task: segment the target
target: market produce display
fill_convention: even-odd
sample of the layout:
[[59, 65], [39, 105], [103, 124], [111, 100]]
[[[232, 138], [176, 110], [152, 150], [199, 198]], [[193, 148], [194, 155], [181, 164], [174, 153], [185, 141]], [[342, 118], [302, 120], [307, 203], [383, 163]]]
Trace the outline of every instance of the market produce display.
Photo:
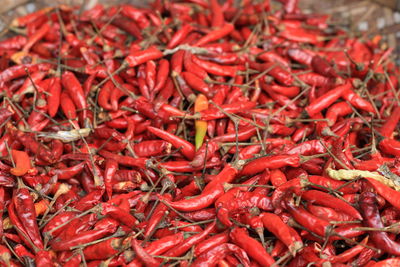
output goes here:
[[0, 120], [0, 266], [7, 266], [268, 266], [369, 266], [400, 266], [399, 224], [400, 220], [400, 147], [398, 123], [400, 119], [399, 70], [394, 63], [394, 56], [379, 36], [356, 35], [329, 23], [329, 16], [301, 13], [295, 0], [267, 1], [157, 0], [146, 8], [129, 5], [109, 6], [97, 5], [88, 10], [70, 6], [49, 7], [13, 20], [9, 27], [10, 35], [0, 41], [0, 79], [1, 95]]

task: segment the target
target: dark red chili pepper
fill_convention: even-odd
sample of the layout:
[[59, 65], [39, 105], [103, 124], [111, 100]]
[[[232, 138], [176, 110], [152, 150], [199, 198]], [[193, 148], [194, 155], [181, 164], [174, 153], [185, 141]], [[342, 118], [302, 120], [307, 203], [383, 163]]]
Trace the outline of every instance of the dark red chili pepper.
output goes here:
[[[379, 229], [384, 228], [379, 212], [376, 200], [375, 194], [370, 192], [363, 192], [360, 197], [359, 203], [362, 214], [364, 221], [365, 226]], [[384, 251], [393, 255], [400, 255], [400, 245], [392, 240], [390, 238], [386, 232], [380, 231], [371, 231], [370, 234], [372, 240], [378, 247]]]

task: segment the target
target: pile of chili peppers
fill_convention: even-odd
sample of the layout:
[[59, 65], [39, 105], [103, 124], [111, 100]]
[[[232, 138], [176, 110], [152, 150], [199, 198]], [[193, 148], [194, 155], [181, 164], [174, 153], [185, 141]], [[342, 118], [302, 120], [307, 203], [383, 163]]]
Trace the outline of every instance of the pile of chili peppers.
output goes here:
[[370, 39], [352, 34], [329, 23], [328, 16], [301, 13], [295, 0], [267, 1], [200, 0], [170, 1], [157, 0], [146, 9], [123, 4], [109, 7], [97, 5], [88, 10], [67, 6], [49, 7], [16, 19], [8, 26], [12, 36], [0, 42], [0, 78], [1, 96], [0, 119], [0, 266], [240, 266], [400, 266], [400, 165], [398, 68], [393, 63], [392, 49], [386, 47], [379, 35]]

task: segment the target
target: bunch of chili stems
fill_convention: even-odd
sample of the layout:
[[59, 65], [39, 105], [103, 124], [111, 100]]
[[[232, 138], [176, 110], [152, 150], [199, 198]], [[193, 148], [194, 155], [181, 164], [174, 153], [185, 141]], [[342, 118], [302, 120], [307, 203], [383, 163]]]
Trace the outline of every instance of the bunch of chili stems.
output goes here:
[[328, 23], [328, 16], [301, 13], [295, 0], [267, 1], [229, 1], [205, 0], [165, 1], [157, 0], [147, 8], [122, 5], [108, 7], [97, 5], [88, 10], [67, 6], [49, 7], [13, 20], [9, 27], [12, 37], [0, 41], [0, 84], [1, 90], [0, 127], [0, 266], [7, 266], [266, 266], [400, 266], [399, 222], [400, 218], [400, 143], [397, 139], [400, 116], [398, 70], [393, 61], [392, 49], [386, 47], [379, 35], [369, 39], [361, 35], [357, 37]]

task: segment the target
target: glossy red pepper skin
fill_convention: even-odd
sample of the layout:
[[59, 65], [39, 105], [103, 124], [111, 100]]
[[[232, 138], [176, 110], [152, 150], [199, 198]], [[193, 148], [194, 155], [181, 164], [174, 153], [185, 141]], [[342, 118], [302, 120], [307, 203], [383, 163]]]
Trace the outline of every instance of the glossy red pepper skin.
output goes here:
[[275, 261], [274, 260], [266, 251], [263, 247], [258, 241], [254, 239], [249, 236], [245, 229], [241, 228], [235, 228], [231, 231], [230, 236], [235, 244], [244, 249], [250, 256], [252, 258], [256, 261], [262, 266], [268, 266], [272, 265]]
[[38, 249], [43, 249], [44, 247], [43, 243], [36, 220], [36, 216], [33, 199], [29, 192], [27, 188], [18, 188], [13, 198], [13, 202], [18, 216], [28, 236], [32, 241]]
[[220, 29], [215, 29], [217, 30], [212, 31], [198, 40], [194, 45], [197, 46], [202, 46], [212, 42], [218, 40], [227, 35], [234, 30], [234, 25], [229, 23], [225, 23]]
[[189, 160], [193, 159], [195, 153], [195, 149], [193, 145], [185, 140], [182, 139], [174, 135], [167, 132], [154, 127], [149, 126], [147, 128], [150, 132], [168, 142], [172, 144], [175, 148], [180, 149], [180, 150], [184, 156], [188, 158]]
[[132, 53], [128, 56], [125, 59], [127, 63], [130, 67], [134, 67], [147, 62], [151, 60], [155, 60], [161, 58], [163, 55], [161, 51], [159, 50], [154, 46], [142, 51], [137, 51]]
[[303, 244], [302, 242], [298, 240], [298, 237], [294, 236], [291, 231], [289, 226], [282, 221], [279, 217], [279, 216], [272, 213], [262, 213], [262, 219], [263, 225], [266, 229], [274, 234], [280, 240], [286, 245], [291, 253], [295, 255], [297, 250], [301, 248], [302, 248]]
[[132, 240], [132, 245], [134, 252], [135, 250], [136, 255], [142, 262], [143, 263], [147, 265], [145, 266], [154, 267], [159, 266], [161, 262], [157, 259], [153, 257], [148, 253], [141, 246], [137, 240]]
[[327, 232], [330, 223], [315, 216], [311, 214], [303, 208], [301, 207], [297, 207], [292, 203], [290, 201], [286, 201], [285, 203], [287, 211], [291, 214], [296, 221], [307, 229], [311, 230], [312, 231], [320, 236], [324, 237]]
[[351, 88], [351, 84], [350, 83], [346, 83], [346, 84], [338, 86], [315, 100], [311, 103], [305, 109], [310, 117], [311, 116], [312, 116], [326, 108], [327, 108], [332, 104], [338, 99], [340, 98], [343, 93]]
[[229, 233], [226, 231], [219, 234], [213, 236], [203, 241], [196, 245], [194, 253], [195, 256], [197, 257], [204, 253], [204, 252], [208, 251], [214, 247], [225, 243], [229, 241]]
[[[154, 232], [156, 229], [156, 228], [163, 218], [164, 215], [168, 208], [165, 204], [161, 203], [159, 203], [157, 207], [155, 209], [153, 213], [151, 218], [149, 220], [147, 225], [146, 226], [144, 233], [145, 238], [149, 238]], [[167, 194], [163, 196], [165, 199], [169, 200], [173, 197], [171, 195]]]
[[76, 234], [75, 236], [71, 237], [67, 240], [58, 241], [56, 240], [51, 241], [50, 244], [51, 248], [55, 251], [71, 250], [72, 247], [78, 246], [84, 244], [88, 242], [94, 241], [107, 235], [111, 234], [116, 231], [116, 227], [114, 226], [110, 226], [107, 228], [94, 230], [90, 230]]
[[215, 229], [216, 225], [215, 221], [210, 224], [207, 227], [202, 233], [196, 234], [185, 240], [176, 246], [165, 253], [164, 256], [171, 257], [176, 257], [181, 255], [188, 251], [191, 247], [197, 244], [203, 240]]
[[249, 175], [258, 173], [266, 169], [266, 168], [277, 169], [281, 168], [285, 166], [289, 166], [296, 167], [300, 166], [300, 157], [297, 155], [275, 155], [277, 156], [262, 157], [258, 159], [252, 161], [244, 166], [242, 171], [241, 172], [242, 175]]
[[315, 190], [308, 190], [302, 194], [302, 198], [316, 204], [323, 205], [332, 208], [336, 209], [349, 215], [356, 219], [361, 220], [362, 220], [361, 214], [353, 207], [344, 201], [323, 192]]
[[217, 264], [221, 265], [221, 261], [227, 256], [232, 253], [239, 259], [242, 266], [250, 266], [250, 261], [245, 251], [239, 247], [235, 245], [228, 243], [224, 243], [213, 248], [207, 252], [202, 254], [195, 260], [191, 266], [197, 266], [195, 267], [206, 266], [213, 264], [213, 265]]

